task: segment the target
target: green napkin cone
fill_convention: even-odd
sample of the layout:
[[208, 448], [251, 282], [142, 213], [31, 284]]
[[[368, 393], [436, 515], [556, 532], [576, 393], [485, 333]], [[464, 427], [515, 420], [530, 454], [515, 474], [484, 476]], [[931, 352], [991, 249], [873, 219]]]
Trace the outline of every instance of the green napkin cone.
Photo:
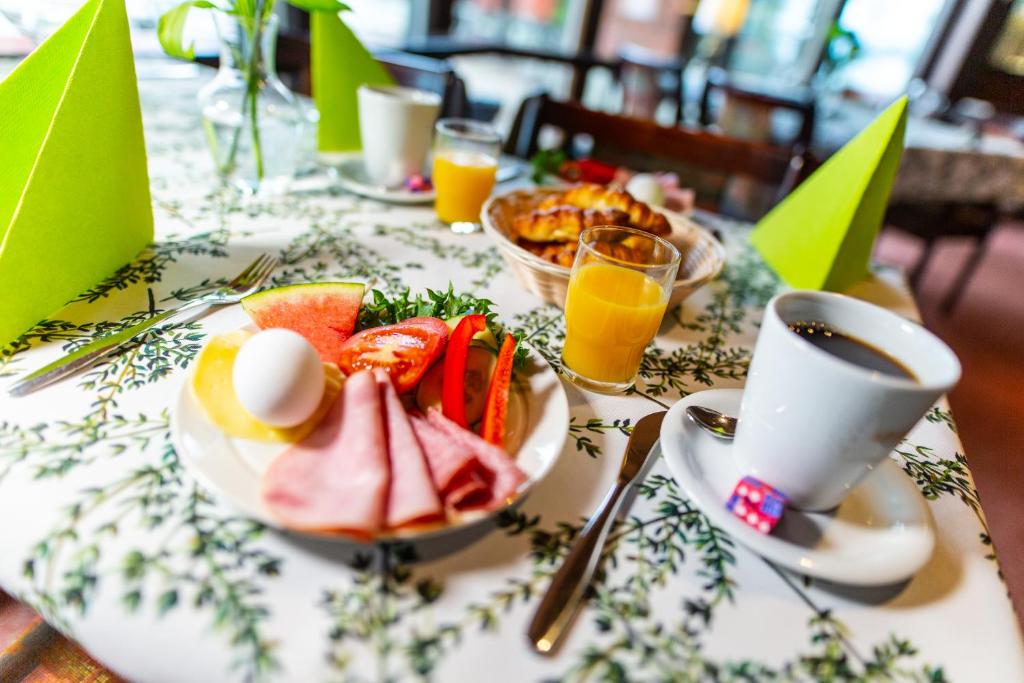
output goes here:
[[867, 275], [872, 248], [882, 222], [902, 153], [907, 114], [907, 99], [903, 97], [890, 106], [866, 128], [830, 158], [792, 193], [758, 223], [750, 239], [766, 261], [786, 283], [795, 288], [843, 291]]
[[133, 258], [153, 237], [153, 224], [140, 108], [124, 0], [90, 0], [63, 26], [33, 52], [0, 85], [0, 138], [3, 142], [0, 169], [0, 346], [10, 341]]
[[363, 84], [390, 85], [395, 82], [390, 75], [374, 58], [336, 12], [313, 12], [311, 16], [311, 62], [312, 90], [320, 116], [318, 130], [318, 149], [322, 152], [341, 152], [361, 149], [358, 114], [357, 89]]

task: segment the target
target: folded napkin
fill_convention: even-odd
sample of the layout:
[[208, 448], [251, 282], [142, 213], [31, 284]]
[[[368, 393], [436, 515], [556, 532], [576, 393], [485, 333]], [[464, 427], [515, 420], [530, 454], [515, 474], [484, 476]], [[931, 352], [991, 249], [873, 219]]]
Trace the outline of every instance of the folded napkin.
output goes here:
[[11, 340], [134, 257], [152, 239], [153, 226], [143, 134], [128, 22], [123, 0], [91, 0], [31, 54], [0, 85], [0, 245], [0, 346]]
[[902, 153], [907, 114], [907, 100], [904, 96], [890, 106], [866, 128], [842, 148], [759, 222], [750, 239], [766, 261], [786, 283], [795, 288], [842, 291], [867, 276], [872, 248], [882, 222]]
[[312, 91], [320, 117], [318, 129], [318, 149], [322, 152], [352, 151], [361, 149], [357, 96], [357, 90], [362, 84], [379, 85], [390, 85], [394, 83], [393, 78], [369, 52], [336, 12], [313, 12], [311, 18], [311, 51]]

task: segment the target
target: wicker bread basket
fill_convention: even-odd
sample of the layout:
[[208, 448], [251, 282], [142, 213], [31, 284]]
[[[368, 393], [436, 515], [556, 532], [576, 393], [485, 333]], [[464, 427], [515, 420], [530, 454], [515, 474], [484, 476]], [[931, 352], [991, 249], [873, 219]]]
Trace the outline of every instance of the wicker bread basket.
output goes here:
[[[551, 187], [517, 189], [489, 198], [482, 210], [482, 223], [485, 231], [495, 242], [501, 254], [522, 286], [548, 303], [563, 307], [568, 287], [570, 269], [547, 261], [519, 246], [510, 237], [514, 216], [534, 210], [548, 196], [563, 192], [565, 188]], [[677, 305], [702, 286], [717, 277], [724, 264], [724, 248], [709, 232], [681, 214], [662, 210], [672, 228], [672, 233], [665, 238], [680, 250], [682, 257], [678, 275], [669, 300], [669, 307]]]

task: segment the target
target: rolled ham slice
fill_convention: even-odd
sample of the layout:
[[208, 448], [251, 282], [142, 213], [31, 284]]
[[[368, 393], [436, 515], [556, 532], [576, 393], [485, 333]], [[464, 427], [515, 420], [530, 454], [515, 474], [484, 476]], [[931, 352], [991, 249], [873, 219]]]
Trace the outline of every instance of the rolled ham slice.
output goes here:
[[477, 471], [480, 466], [478, 459], [471, 451], [454, 442], [444, 433], [430, 423], [425, 417], [414, 415], [410, 418], [416, 435], [426, 457], [435, 487], [442, 499], [446, 508], [455, 509], [471, 503], [475, 500], [479, 503], [489, 499], [489, 487]]
[[391, 476], [391, 483], [387, 506], [386, 525], [391, 528], [436, 521], [444, 518], [444, 509], [437, 492], [421, 446], [414, 433], [410, 420], [386, 371], [376, 369], [374, 374], [381, 393], [381, 400], [384, 409]]
[[452, 483], [445, 499], [447, 505], [452, 509], [464, 510], [487, 506], [491, 500], [491, 493], [488, 481], [491, 477], [489, 471], [486, 477], [481, 474], [479, 462], [474, 458], [474, 468], [456, 478]]
[[341, 394], [323, 420], [307, 437], [274, 460], [263, 477], [263, 497], [271, 512], [288, 528], [303, 531], [344, 533], [363, 538], [372, 537], [385, 526], [390, 479], [390, 470], [380, 393], [376, 379], [370, 371], [361, 371], [350, 376], [345, 382]]
[[489, 510], [503, 506], [514, 498], [519, 485], [526, 480], [526, 476], [503, 449], [487, 442], [472, 432], [461, 427], [446, 417], [437, 409], [431, 408], [428, 412], [427, 418], [430, 424], [457, 446], [471, 453], [479, 463], [475, 470], [488, 487], [488, 494], [480, 504], [472, 507], [480, 507]]

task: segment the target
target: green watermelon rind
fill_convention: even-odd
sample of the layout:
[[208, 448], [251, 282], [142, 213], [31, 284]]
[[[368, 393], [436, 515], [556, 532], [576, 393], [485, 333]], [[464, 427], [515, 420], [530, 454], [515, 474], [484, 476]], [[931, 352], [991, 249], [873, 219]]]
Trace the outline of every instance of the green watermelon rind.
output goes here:
[[304, 283], [289, 285], [263, 290], [247, 296], [240, 301], [248, 314], [254, 305], [258, 306], [264, 303], [270, 303], [279, 300], [286, 300], [297, 294], [317, 289], [334, 290], [358, 290], [358, 300], [361, 304], [365, 291], [364, 283], [339, 282], [320, 282], [316, 283]]

